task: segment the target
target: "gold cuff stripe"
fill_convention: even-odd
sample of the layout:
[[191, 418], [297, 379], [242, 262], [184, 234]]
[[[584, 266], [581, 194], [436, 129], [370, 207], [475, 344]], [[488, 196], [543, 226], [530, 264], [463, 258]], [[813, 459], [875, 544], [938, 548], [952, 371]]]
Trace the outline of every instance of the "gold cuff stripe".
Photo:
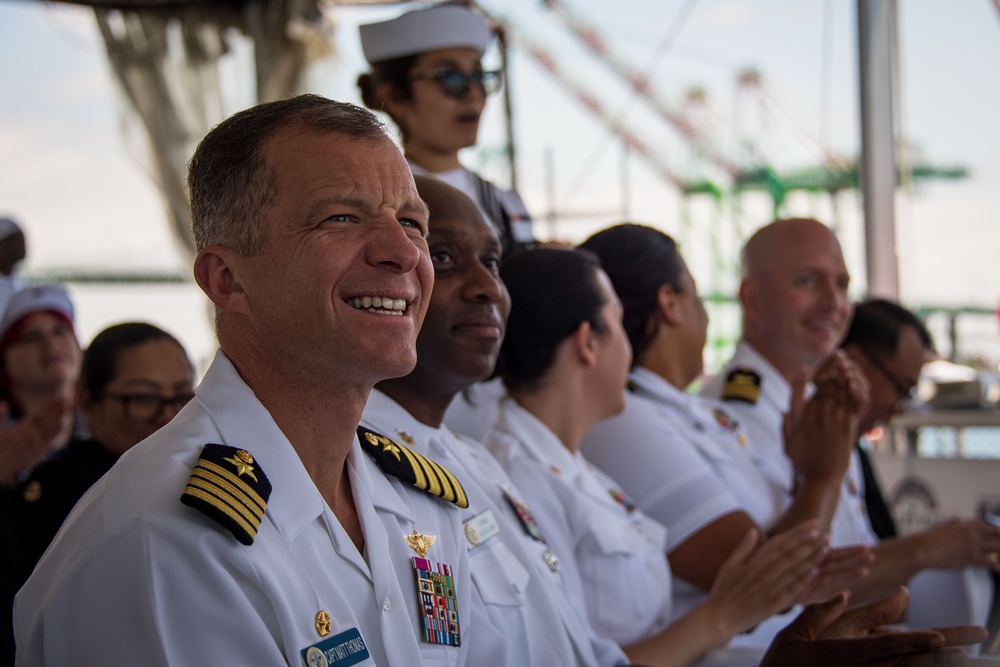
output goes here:
[[425, 490], [429, 487], [429, 483], [422, 467], [417, 462], [415, 458], [416, 453], [401, 445], [397, 445], [399, 449], [406, 457], [413, 471], [415, 477], [414, 486]]
[[759, 395], [759, 389], [755, 387], [739, 387], [727, 386], [725, 389], [725, 395], [728, 397], [741, 397], [755, 400]]
[[468, 499], [461, 484], [450, 470], [441, 466], [441, 470], [451, 484], [455, 492], [455, 497], [453, 501], [456, 505], [462, 508], [468, 507]]
[[[433, 481], [429, 492], [463, 508], [468, 507], [468, 501], [462, 486], [451, 472], [436, 462], [413, 450], [400, 446], [407, 456], [417, 473], [426, 472], [426, 477]], [[420, 463], [418, 467], [415, 463]]]
[[442, 484], [443, 490], [443, 497], [454, 503], [457, 501], [457, 493], [453, 483], [454, 478], [450, 476], [440, 464], [432, 460], [428, 459], [429, 463], [434, 470]]
[[205, 459], [200, 459], [193, 472], [201, 470], [207, 472], [206, 479], [217, 479], [222, 483], [230, 483], [229, 489], [233, 496], [241, 500], [256, 514], [262, 516], [266, 507], [266, 501], [252, 488], [231, 471]]
[[426, 463], [426, 459], [421, 455], [407, 448], [401, 447], [408, 459], [418, 480], [415, 485], [437, 496], [442, 496], [440, 484], [436, 476]]
[[203, 472], [196, 469], [187, 483], [189, 487], [197, 487], [227, 503], [233, 510], [238, 513], [247, 521], [259, 525], [263, 517], [263, 513], [257, 513], [255, 508], [251, 507], [239, 497], [232, 494], [230, 489], [227, 489], [224, 481], [205, 477]]
[[249, 523], [233, 509], [231, 505], [227, 504], [224, 500], [212, 494], [195, 487], [190, 484], [185, 488], [184, 493], [193, 497], [201, 499], [223, 513], [231, 519], [238, 525], [253, 539], [257, 533], [257, 527]]
[[445, 467], [416, 451], [398, 443], [363, 426], [359, 426], [358, 434], [363, 450], [373, 458], [383, 473], [397, 477], [404, 482], [462, 508], [468, 507], [468, 499], [463, 487], [454, 474]]
[[734, 400], [743, 401], [750, 404], [756, 404], [759, 399], [759, 394], [755, 392], [741, 392], [729, 391], [722, 394], [722, 399], [726, 401], [730, 401]]

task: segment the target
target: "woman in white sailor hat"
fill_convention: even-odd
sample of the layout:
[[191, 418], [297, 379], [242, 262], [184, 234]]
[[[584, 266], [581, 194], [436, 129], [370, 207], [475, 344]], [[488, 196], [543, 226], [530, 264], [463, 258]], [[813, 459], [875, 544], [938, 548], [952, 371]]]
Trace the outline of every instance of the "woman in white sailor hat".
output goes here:
[[501, 87], [501, 71], [483, 69], [481, 58], [496, 36], [482, 17], [466, 6], [455, 2], [445, 2], [426, 8], [408, 12], [392, 20], [359, 26], [363, 52], [373, 70], [358, 77], [357, 82], [365, 105], [371, 109], [386, 112], [400, 129], [404, 153], [414, 172], [431, 174], [457, 188], [474, 200], [497, 229], [506, 253], [534, 244], [530, 218], [520, 198], [515, 192], [502, 190], [463, 166], [459, 160], [459, 151], [476, 143], [480, 120], [488, 95]]

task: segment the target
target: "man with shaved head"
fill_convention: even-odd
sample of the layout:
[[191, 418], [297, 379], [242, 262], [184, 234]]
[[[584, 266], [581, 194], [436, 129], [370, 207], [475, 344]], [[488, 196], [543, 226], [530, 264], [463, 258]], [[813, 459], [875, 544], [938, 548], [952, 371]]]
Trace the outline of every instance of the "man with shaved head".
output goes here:
[[[702, 394], [723, 399], [741, 419], [748, 433], [747, 451], [774, 487], [791, 495], [796, 481], [788, 453], [794, 447], [800, 457], [810, 444], [796, 441], [795, 417], [809, 390], [809, 380], [837, 348], [851, 324], [853, 309], [847, 294], [849, 276], [838, 240], [830, 229], [814, 219], [784, 219], [770, 223], [753, 234], [744, 247], [739, 297], [743, 308], [743, 331], [734, 356], [722, 371], [704, 385]], [[965, 524], [957, 521], [944, 540], [922, 533], [879, 543], [867, 517], [861, 462], [856, 454], [850, 457], [830, 531], [831, 546], [861, 544], [874, 545], [875, 560], [869, 575], [852, 588], [854, 602], [883, 596], [926, 568], [955, 568], [984, 564], [986, 555], [996, 552], [998, 531], [976, 521], [975, 530], [960, 530]], [[864, 424], [859, 420], [854, 433], [844, 433], [843, 452], [849, 455]], [[859, 377], [872, 375], [843, 360]]]
[[[808, 219], [786, 219], [767, 225], [751, 237], [743, 251], [740, 297], [744, 307], [743, 337], [773, 363], [782, 375], [790, 377], [803, 368], [813, 369], [833, 351], [849, 325], [852, 307], [846, 293], [850, 279], [838, 241], [833, 233], [820, 222]], [[785, 345], [788, 340], [795, 341], [795, 345]]]
[[803, 386], [821, 364], [836, 348], [849, 326], [853, 308], [846, 292], [850, 279], [837, 238], [825, 225], [813, 219], [783, 219], [765, 226], [752, 235], [743, 249], [739, 296], [743, 309], [742, 336], [734, 356], [720, 374], [706, 383], [702, 394], [726, 400], [743, 421], [749, 436], [748, 448], [752, 457], [774, 486], [788, 491], [793, 487], [792, 470], [784, 451], [782, 432], [783, 416], [792, 405], [793, 387]]

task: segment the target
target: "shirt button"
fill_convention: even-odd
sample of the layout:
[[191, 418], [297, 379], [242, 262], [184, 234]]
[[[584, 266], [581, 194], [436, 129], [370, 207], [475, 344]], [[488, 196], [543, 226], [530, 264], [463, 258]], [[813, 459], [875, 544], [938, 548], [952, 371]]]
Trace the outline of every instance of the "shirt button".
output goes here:
[[387, 597], [384, 602], [383, 607], [384, 611], [388, 612], [391, 608], [391, 602], [389, 598]]

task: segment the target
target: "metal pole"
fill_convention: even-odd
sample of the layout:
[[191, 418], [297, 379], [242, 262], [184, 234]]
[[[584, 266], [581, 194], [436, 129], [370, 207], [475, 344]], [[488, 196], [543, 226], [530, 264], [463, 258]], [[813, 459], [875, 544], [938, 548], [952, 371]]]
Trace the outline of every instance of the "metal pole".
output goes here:
[[507, 138], [507, 151], [510, 174], [510, 189], [517, 191], [517, 173], [511, 90], [509, 75], [508, 43], [505, 27], [501, 25], [496, 29], [504, 81], [503, 92], [505, 119], [505, 127]]
[[546, 148], [544, 155], [545, 159], [546, 189], [548, 200], [548, 209], [547, 220], [549, 228], [549, 240], [553, 241], [557, 239], [557, 223], [558, 219], [554, 159], [554, 149], [550, 146]]
[[893, 100], [895, 65], [896, 18], [893, 0], [857, 0], [858, 22], [859, 72], [861, 111], [861, 159], [859, 167], [865, 221], [867, 294], [899, 300], [894, 201], [897, 178]]
[[622, 149], [621, 162], [621, 210], [622, 222], [627, 221], [631, 218], [630, 207], [630, 175], [629, 171], [630, 153], [630, 148], [629, 143], [625, 142]]

